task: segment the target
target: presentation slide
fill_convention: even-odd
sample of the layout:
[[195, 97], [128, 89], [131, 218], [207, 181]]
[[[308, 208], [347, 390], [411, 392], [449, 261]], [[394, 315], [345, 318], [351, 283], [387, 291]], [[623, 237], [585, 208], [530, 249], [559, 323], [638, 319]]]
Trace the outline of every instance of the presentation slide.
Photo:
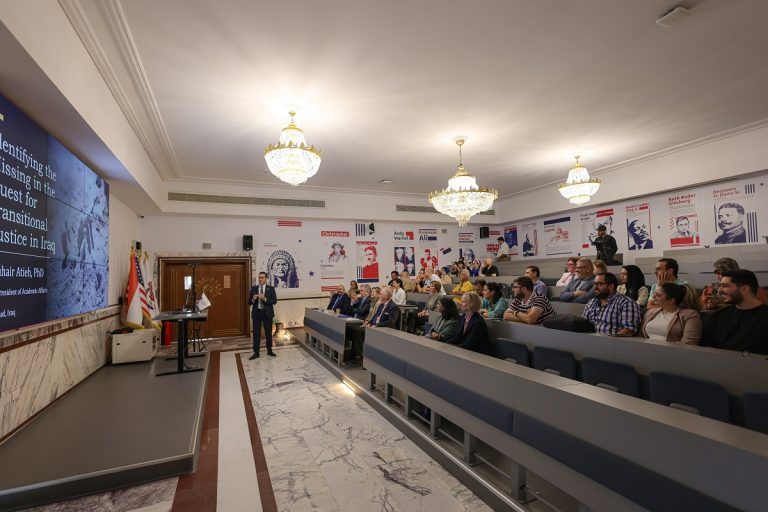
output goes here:
[[0, 332], [106, 307], [108, 278], [108, 185], [60, 143], [49, 135], [0, 94]]

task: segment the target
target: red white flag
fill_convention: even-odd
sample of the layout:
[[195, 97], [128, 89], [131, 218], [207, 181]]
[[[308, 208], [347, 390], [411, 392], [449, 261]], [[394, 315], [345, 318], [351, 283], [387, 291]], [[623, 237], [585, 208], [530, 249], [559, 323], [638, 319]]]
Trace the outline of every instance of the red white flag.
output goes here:
[[139, 281], [139, 277], [136, 252], [132, 249], [130, 256], [129, 273], [123, 312], [123, 323], [135, 329], [143, 329], [143, 321], [141, 291], [141, 286]]

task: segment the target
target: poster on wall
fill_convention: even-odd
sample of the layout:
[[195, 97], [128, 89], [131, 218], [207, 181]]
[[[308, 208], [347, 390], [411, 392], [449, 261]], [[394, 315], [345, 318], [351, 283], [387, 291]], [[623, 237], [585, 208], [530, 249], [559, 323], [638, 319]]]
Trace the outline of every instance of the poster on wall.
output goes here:
[[464, 262], [468, 265], [469, 264], [476, 259], [476, 257], [474, 249], [470, 247], [463, 247], [459, 249], [460, 258], [463, 258]]
[[696, 192], [688, 192], [667, 197], [669, 214], [668, 217], [668, 229], [671, 248], [688, 247], [696, 247], [700, 246], [699, 224], [699, 218], [697, 210]]
[[412, 276], [415, 276], [416, 261], [415, 260], [415, 251], [413, 246], [395, 246], [393, 250], [394, 258], [394, 268], [398, 273], [406, 271]]
[[516, 224], [511, 226], [506, 226], [503, 231], [503, 236], [506, 242], [509, 247], [509, 256], [517, 256], [519, 253], [517, 228]]
[[428, 268], [436, 269], [440, 267], [438, 267], [438, 252], [436, 248], [432, 247], [425, 247], [421, 249], [419, 261], [419, 268], [425, 269]]
[[420, 243], [429, 242], [437, 242], [438, 238], [437, 237], [437, 229], [418, 229], [418, 239]]
[[758, 243], [758, 223], [756, 199], [756, 191], [757, 187], [755, 183], [746, 184], [734, 185], [713, 189], [712, 193], [714, 201], [714, 217], [717, 235], [713, 242], [717, 245], [747, 243]]
[[538, 244], [537, 223], [535, 222], [524, 223], [520, 225], [520, 236], [522, 239], [522, 257], [532, 257], [538, 255]]
[[570, 223], [571, 219], [569, 215], [568, 217], [547, 220], [543, 222], [543, 229], [545, 249], [546, 255], [571, 254], [570, 233]]
[[592, 247], [592, 243], [597, 236], [597, 226], [602, 225], [606, 226], [606, 233], [615, 236], [614, 223], [614, 208], [608, 208], [595, 211], [582, 213], [580, 216], [582, 238], [581, 249], [587, 249]]
[[648, 202], [627, 204], [625, 208], [626, 212], [627, 243], [629, 251], [652, 249], [653, 245], [650, 215], [650, 207]]
[[459, 232], [458, 235], [458, 242], [461, 244], [470, 244], [474, 243], [475, 236], [474, 232]]
[[357, 264], [356, 269], [356, 278], [359, 283], [375, 283], [379, 281], [379, 270], [377, 241], [356, 241], [356, 260]]
[[301, 262], [296, 256], [298, 252], [290, 248], [282, 247], [272, 243], [264, 243], [262, 247], [261, 256], [262, 271], [267, 272], [267, 284], [274, 286], [276, 288], [299, 288], [299, 279]]
[[321, 275], [321, 280], [344, 280], [345, 276], [345, 270], [350, 266], [350, 259], [347, 253], [347, 248], [349, 236], [349, 231], [330, 231], [322, 230], [320, 233], [323, 249], [322, 258], [320, 263]]

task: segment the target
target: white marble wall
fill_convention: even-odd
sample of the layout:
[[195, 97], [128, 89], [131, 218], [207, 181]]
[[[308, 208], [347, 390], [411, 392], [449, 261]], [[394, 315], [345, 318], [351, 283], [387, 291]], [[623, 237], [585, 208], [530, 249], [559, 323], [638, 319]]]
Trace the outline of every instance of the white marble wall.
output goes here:
[[[55, 400], [107, 362], [107, 332], [119, 326], [119, 317], [102, 315], [99, 320], [82, 326], [62, 332], [77, 320], [69, 319], [57, 325], [46, 326], [45, 331], [60, 333], [26, 344], [20, 343], [0, 354], [0, 439]], [[99, 313], [110, 313], [114, 315], [118, 308], [110, 308]], [[90, 321], [86, 314], [85, 320]]]

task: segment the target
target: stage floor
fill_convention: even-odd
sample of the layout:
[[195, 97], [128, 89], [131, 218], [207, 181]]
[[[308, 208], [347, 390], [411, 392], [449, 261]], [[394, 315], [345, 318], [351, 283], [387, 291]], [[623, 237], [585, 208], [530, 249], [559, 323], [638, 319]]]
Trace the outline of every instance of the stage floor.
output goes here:
[[0, 510], [14, 510], [188, 473], [194, 470], [204, 407], [209, 357], [187, 359], [189, 366], [204, 367], [204, 371], [157, 377], [157, 373], [175, 369], [177, 362], [156, 358], [152, 362], [103, 367], [73, 389], [0, 446]]

